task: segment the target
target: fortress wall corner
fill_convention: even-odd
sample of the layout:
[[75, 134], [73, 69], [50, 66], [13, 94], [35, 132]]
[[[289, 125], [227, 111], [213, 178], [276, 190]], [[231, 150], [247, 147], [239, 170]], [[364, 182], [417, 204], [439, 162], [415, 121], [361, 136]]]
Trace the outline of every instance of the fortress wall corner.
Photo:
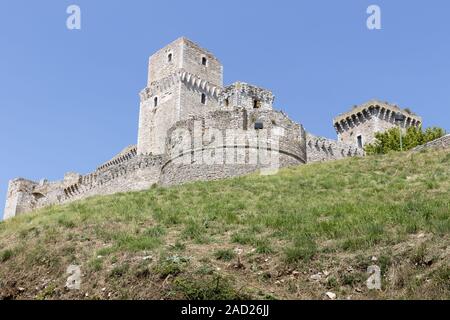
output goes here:
[[33, 210], [36, 200], [32, 193], [33, 187], [38, 184], [32, 181], [19, 178], [9, 181], [6, 202], [3, 219], [5, 220], [19, 215], [26, 212]]

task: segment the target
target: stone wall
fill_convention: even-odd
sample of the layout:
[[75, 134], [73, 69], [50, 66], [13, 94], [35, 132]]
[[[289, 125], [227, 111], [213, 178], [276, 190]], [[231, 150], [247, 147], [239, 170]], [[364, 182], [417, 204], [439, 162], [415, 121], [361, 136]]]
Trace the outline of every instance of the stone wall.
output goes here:
[[[170, 130], [166, 149], [168, 150], [167, 161], [162, 167], [161, 184], [166, 185], [172, 185], [192, 181], [218, 179], [242, 175], [259, 170], [266, 172], [283, 167], [306, 163], [305, 136], [303, 127], [290, 120], [287, 116], [280, 112], [272, 110], [255, 110], [249, 111], [244, 108], [236, 108], [232, 110], [220, 110], [208, 113], [205, 117], [193, 117], [179, 122]], [[255, 122], [262, 124], [262, 129], [255, 130]]]
[[128, 160], [95, 172], [85, 176], [81, 176], [77, 182], [63, 189], [64, 195], [60, 203], [84, 198], [95, 195], [102, 195], [113, 194], [119, 192], [124, 192], [144, 190], [159, 182], [161, 167], [163, 163], [163, 156], [140, 155]]
[[34, 208], [35, 199], [32, 194], [34, 188], [37, 184], [36, 182], [24, 179], [19, 178], [10, 181], [8, 187], [6, 202], [3, 219], [8, 219], [17, 215], [33, 210]]
[[323, 161], [338, 160], [347, 157], [360, 156], [364, 155], [364, 150], [356, 147], [356, 146], [321, 137], [317, 137], [313, 135], [308, 133], [306, 136], [306, 144], [307, 162], [316, 162]]
[[375, 142], [375, 133], [388, 130], [399, 125], [395, 121], [395, 116], [399, 113], [404, 116], [404, 121], [399, 124], [404, 130], [411, 126], [419, 127], [422, 122], [421, 118], [409, 112], [394, 105], [378, 101], [370, 101], [359, 106], [355, 106], [352, 110], [334, 118], [334, 126], [338, 135], [338, 141], [357, 146], [359, 146], [358, 137], [360, 137], [361, 146]]
[[221, 107], [225, 108], [232, 109], [236, 107], [242, 107], [246, 109], [251, 110], [256, 107], [262, 109], [270, 110], [273, 108], [274, 96], [271, 91], [258, 87], [245, 83], [239, 82], [238, 82], [226, 87], [220, 95], [219, 98], [219, 103]]
[[425, 144], [418, 146], [413, 149], [413, 151], [419, 151], [430, 148], [441, 149], [445, 149], [450, 148], [450, 134], [447, 134], [447, 135], [429, 142]]
[[129, 152], [117, 156], [111, 161], [106, 164], [101, 166], [94, 172], [86, 175], [82, 175], [75, 173], [67, 173], [62, 181], [49, 182], [43, 179], [40, 183], [20, 178], [10, 181], [8, 191], [4, 217], [5, 219], [44, 207], [49, 205], [58, 204], [62, 204], [96, 195], [102, 195], [113, 194], [119, 192], [135, 191], [147, 189], [153, 184], [158, 183], [163, 162], [163, 156], [142, 155], [138, 156], [135, 154], [136, 146], [129, 148]]

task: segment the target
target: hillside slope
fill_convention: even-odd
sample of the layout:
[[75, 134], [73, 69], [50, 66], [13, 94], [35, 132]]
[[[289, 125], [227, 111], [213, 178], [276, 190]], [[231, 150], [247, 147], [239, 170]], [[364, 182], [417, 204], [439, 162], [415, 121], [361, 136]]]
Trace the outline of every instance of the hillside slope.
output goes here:
[[[307, 165], [281, 170], [279, 174], [271, 176], [252, 175], [228, 180], [195, 183], [169, 188], [153, 188], [148, 191], [93, 198], [60, 207], [56, 206], [0, 223], [0, 298], [9, 299], [139, 299], [203, 299], [244, 298], [267, 299], [327, 299], [326, 292], [334, 292], [338, 299], [432, 298], [450, 299], [450, 154], [449, 150], [414, 153], [398, 153], [385, 156], [346, 159], [334, 162]], [[81, 290], [65, 290], [68, 265], [78, 265], [81, 269]], [[367, 267], [371, 265], [379, 265], [382, 275], [382, 290], [367, 290]]]

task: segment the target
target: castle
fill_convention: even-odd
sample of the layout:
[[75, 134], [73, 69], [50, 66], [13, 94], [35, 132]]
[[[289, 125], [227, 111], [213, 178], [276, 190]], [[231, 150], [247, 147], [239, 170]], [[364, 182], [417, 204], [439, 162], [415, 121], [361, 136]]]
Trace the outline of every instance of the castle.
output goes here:
[[51, 204], [61, 204], [91, 196], [146, 189], [155, 184], [166, 186], [192, 181], [218, 179], [242, 175], [259, 170], [268, 174], [277, 168], [304, 164], [308, 162], [325, 161], [354, 156], [362, 156], [364, 144], [372, 142], [376, 132], [385, 130], [397, 125], [394, 117], [398, 114], [404, 115], [404, 120], [399, 124], [404, 128], [421, 125], [421, 118], [395, 106], [377, 101], [371, 101], [335, 118], [333, 123], [338, 135], [338, 141], [317, 137], [305, 131], [302, 125], [293, 121], [284, 113], [273, 108], [274, 95], [268, 90], [239, 81], [228, 86], [223, 86], [223, 67], [218, 59], [209, 52], [186, 38], [179, 38], [150, 57], [147, 87], [140, 92], [140, 109], [137, 145], [131, 145], [89, 174], [66, 173], [63, 180], [51, 182], [44, 180], [37, 182], [20, 178], [9, 181], [4, 220]]

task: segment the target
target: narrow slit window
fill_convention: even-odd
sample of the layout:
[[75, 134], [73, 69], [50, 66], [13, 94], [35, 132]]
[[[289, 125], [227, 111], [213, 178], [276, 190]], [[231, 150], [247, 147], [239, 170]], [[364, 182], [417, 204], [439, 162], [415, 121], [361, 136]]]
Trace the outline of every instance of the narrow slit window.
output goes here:
[[173, 58], [172, 53], [169, 53], [168, 56], [168, 62], [170, 63], [172, 60], [172, 56]]
[[158, 99], [156, 96], [154, 99], [154, 107], [157, 107], [158, 103]]
[[246, 109], [244, 109], [243, 112], [243, 130], [248, 130], [248, 114]]
[[207, 65], [207, 61], [206, 57], [202, 57], [202, 65], [206, 66]]
[[201, 95], [201, 102], [202, 104], [206, 104], [206, 96], [203, 92]]
[[363, 136], [359, 135], [357, 137], [357, 143], [359, 148], [362, 148], [363, 146], [362, 137]]

